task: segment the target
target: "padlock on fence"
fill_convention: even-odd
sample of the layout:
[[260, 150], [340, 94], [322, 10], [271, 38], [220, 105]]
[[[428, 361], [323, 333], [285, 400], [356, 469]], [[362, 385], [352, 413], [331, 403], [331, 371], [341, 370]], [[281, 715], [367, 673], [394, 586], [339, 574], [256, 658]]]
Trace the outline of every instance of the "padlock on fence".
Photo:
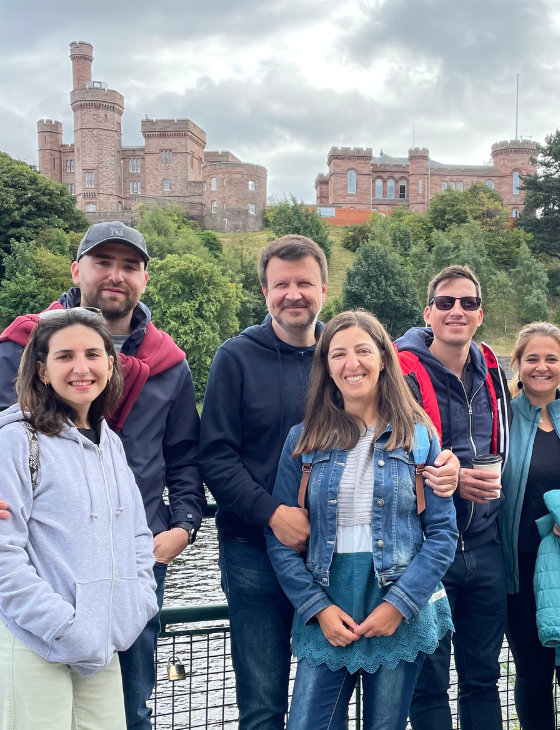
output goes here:
[[168, 661], [167, 668], [168, 680], [173, 682], [174, 681], [186, 680], [186, 672], [184, 663], [181, 658], [170, 657]]

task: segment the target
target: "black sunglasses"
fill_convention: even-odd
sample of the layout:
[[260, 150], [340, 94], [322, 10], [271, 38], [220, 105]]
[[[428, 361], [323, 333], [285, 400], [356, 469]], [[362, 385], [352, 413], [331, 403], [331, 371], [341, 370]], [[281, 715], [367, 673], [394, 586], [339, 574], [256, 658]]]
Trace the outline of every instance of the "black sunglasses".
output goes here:
[[98, 316], [102, 316], [102, 312], [100, 309], [93, 307], [84, 307], [80, 306], [69, 309], [54, 309], [45, 311], [39, 314], [38, 317], [39, 321], [43, 321], [47, 319], [50, 319], [67, 314], [68, 311], [76, 311], [84, 314]]
[[475, 311], [479, 309], [481, 304], [481, 298], [477, 296], [469, 296], [457, 297], [442, 295], [433, 297], [429, 303], [430, 307], [433, 303], [438, 310], [447, 311], [452, 310], [457, 299], [460, 303], [461, 308], [465, 311]]

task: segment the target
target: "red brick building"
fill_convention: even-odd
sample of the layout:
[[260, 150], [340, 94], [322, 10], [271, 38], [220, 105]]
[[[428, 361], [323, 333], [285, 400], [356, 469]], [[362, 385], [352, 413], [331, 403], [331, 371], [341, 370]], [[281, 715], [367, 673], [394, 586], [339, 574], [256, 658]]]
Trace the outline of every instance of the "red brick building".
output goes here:
[[396, 206], [404, 204], [410, 209], [419, 212], [425, 212], [434, 195], [449, 188], [463, 190], [475, 182], [482, 183], [498, 191], [513, 217], [517, 217], [523, 209], [524, 192], [518, 188], [522, 176], [535, 170], [529, 158], [536, 156], [536, 145], [532, 142], [520, 140], [493, 143], [491, 152], [492, 164], [478, 166], [456, 164], [448, 165], [440, 163], [430, 158], [428, 149], [415, 147], [408, 151], [408, 157], [394, 157], [382, 152], [379, 157], [374, 157], [371, 148], [332, 147], [327, 157], [328, 174], [318, 174], [315, 180], [316, 202], [325, 216], [333, 216], [337, 209], [375, 210], [388, 215]]
[[[74, 117], [74, 144], [62, 144], [62, 124], [55, 120], [40, 120], [37, 124], [40, 172], [57, 182], [66, 184], [77, 200], [77, 205], [92, 221], [121, 219], [130, 224], [138, 205], [179, 203], [205, 227], [220, 230], [252, 231], [262, 228], [267, 197], [267, 170], [262, 166], [242, 162], [229, 152], [206, 152], [206, 133], [189, 119], [145, 119], [141, 121], [141, 132], [145, 142], [144, 146], [126, 147], [122, 145], [121, 118], [124, 112], [124, 97], [105, 83], [92, 80], [93, 45], [81, 41], [69, 44], [74, 78], [70, 101]], [[208, 180], [208, 188], [217, 177], [228, 182], [219, 188], [219, 196], [204, 193], [204, 180]]]

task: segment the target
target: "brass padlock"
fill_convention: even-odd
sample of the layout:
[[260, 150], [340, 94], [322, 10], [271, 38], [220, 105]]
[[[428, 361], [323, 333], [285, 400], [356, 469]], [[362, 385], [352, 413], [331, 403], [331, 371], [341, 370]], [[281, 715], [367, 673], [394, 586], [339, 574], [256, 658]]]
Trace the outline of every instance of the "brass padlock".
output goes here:
[[169, 681], [177, 681], [186, 679], [186, 672], [184, 664], [180, 657], [176, 658], [173, 657], [168, 659], [167, 669], [168, 677]]

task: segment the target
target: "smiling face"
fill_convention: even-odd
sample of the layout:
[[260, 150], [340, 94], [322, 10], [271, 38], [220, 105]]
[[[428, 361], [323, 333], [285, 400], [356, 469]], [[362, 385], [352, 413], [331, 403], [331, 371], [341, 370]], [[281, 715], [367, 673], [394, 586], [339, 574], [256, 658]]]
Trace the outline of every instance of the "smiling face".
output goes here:
[[[474, 311], [466, 311], [461, 308], [460, 302], [456, 300], [452, 309], [448, 311], [438, 310], [435, 303], [427, 306], [424, 311], [424, 319], [427, 325], [432, 328], [434, 339], [439, 344], [462, 347], [469, 343], [483, 320], [483, 313], [481, 308]], [[471, 296], [477, 296], [475, 283], [465, 278], [456, 278], [441, 281], [434, 294], [456, 297]]]
[[133, 248], [122, 243], [108, 242], [95, 247], [90, 254], [83, 255], [79, 261], [72, 264], [72, 275], [74, 283], [80, 286], [82, 306], [96, 307], [102, 311], [104, 317], [109, 321], [122, 319], [131, 313], [145, 290], [148, 277], [142, 256]]
[[268, 309], [274, 321], [288, 334], [292, 333], [296, 334], [314, 327], [316, 319], [325, 300], [327, 285], [322, 283], [319, 263], [311, 256], [305, 256], [294, 261], [289, 261], [273, 256], [268, 263], [266, 271], [267, 287], [262, 289], [265, 296]]
[[384, 367], [379, 349], [369, 334], [358, 326], [355, 326], [341, 330], [334, 335], [330, 343], [328, 354], [328, 365], [330, 374], [342, 395], [345, 410], [355, 411], [357, 406], [366, 406], [376, 401], [377, 395], [377, 387], [380, 373]]
[[50, 385], [63, 402], [75, 410], [82, 424], [86, 423], [90, 405], [103, 391], [113, 371], [113, 358], [107, 355], [101, 335], [89, 327], [82, 325], [73, 325], [57, 331], [50, 337], [48, 355], [45, 363], [37, 362], [37, 372], [42, 381]]
[[540, 402], [544, 401], [548, 402], [554, 400], [556, 395], [556, 390], [560, 385], [560, 346], [554, 338], [541, 335], [534, 335], [528, 342], [518, 363], [519, 369], [519, 377], [523, 384], [523, 389], [529, 400], [536, 399]]

